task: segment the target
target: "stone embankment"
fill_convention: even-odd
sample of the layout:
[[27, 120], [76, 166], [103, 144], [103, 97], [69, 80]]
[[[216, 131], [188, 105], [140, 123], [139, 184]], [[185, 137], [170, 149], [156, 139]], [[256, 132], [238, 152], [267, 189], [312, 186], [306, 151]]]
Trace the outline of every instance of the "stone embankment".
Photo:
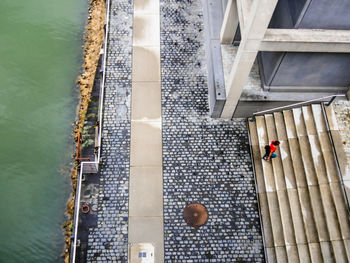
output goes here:
[[[78, 77], [77, 82], [80, 88], [80, 102], [78, 110], [76, 125], [74, 131], [74, 136], [76, 143], [80, 136], [84, 123], [94, 83], [95, 75], [100, 55], [100, 51], [102, 47], [104, 39], [104, 29], [106, 18], [105, 16], [106, 10], [105, 0], [92, 0], [90, 3], [90, 7], [88, 13], [88, 19], [85, 31], [84, 48], [84, 57], [82, 74]], [[65, 231], [66, 252], [64, 255], [64, 262], [69, 262], [69, 252], [71, 243], [70, 237], [72, 233], [72, 223], [74, 211], [75, 195], [76, 183], [78, 171], [78, 163], [77, 163], [71, 174], [72, 184], [73, 188], [72, 195], [67, 204], [66, 212], [69, 218], [68, 221], [63, 224]]]

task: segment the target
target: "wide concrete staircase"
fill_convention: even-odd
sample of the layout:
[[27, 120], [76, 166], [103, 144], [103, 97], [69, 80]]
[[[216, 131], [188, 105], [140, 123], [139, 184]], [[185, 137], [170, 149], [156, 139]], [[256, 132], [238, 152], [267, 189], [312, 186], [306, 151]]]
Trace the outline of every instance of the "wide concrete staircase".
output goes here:
[[[251, 118], [248, 122], [250, 132], [259, 201], [267, 262], [349, 262], [350, 256], [350, 232], [349, 212], [346, 195], [342, 187], [343, 181], [340, 176], [334, 155], [333, 144], [329, 136], [327, 126], [321, 105], [317, 104], [256, 117], [254, 122]], [[264, 146], [268, 144], [273, 140], [279, 140], [281, 144], [277, 152], [278, 157], [269, 162], [262, 160], [265, 151]], [[325, 112], [331, 123], [334, 119], [334, 114], [329, 107]]]

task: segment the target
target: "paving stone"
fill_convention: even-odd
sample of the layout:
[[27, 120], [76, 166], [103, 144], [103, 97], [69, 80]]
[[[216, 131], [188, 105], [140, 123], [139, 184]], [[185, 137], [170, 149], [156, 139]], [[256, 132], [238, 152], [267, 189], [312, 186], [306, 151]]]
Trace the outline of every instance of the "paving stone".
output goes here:
[[[232, 262], [236, 261], [253, 262], [264, 262], [263, 248], [253, 175], [250, 157], [246, 125], [244, 120], [213, 120], [208, 117], [208, 97], [207, 93], [202, 9], [200, 0], [179, 1], [175, 0], [161, 0], [160, 6], [161, 38], [162, 105], [164, 201], [164, 230], [165, 262]], [[205, 225], [197, 229], [187, 226], [183, 218], [183, 208], [193, 202], [198, 202], [206, 206], [209, 213], [209, 220]]]

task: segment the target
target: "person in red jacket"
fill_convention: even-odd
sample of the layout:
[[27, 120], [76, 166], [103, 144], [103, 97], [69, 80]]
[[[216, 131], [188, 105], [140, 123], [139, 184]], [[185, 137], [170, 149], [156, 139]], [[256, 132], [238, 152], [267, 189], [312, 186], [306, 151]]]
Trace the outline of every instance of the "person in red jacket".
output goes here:
[[265, 146], [266, 153], [265, 154], [263, 157], [264, 160], [268, 161], [273, 158], [276, 158], [277, 156], [274, 152], [276, 151], [278, 146], [279, 146], [280, 142], [278, 141], [272, 141], [270, 145], [271, 146]]

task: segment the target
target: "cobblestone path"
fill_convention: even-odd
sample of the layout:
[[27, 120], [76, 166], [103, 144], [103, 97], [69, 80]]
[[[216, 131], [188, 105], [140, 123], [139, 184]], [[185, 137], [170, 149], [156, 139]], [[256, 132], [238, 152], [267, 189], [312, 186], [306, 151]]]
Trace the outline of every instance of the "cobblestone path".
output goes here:
[[[162, 88], [163, 144], [164, 215], [165, 262], [263, 262], [263, 248], [252, 168], [249, 150], [247, 131], [244, 120], [228, 121], [216, 121], [208, 118], [208, 112], [204, 44], [204, 35], [201, 0], [161, 0], [160, 18], [161, 24], [161, 54]], [[183, 218], [183, 210], [190, 202], [198, 202], [208, 207], [209, 219], [206, 225], [197, 229], [187, 226]]]
[[87, 262], [127, 262], [128, 220], [129, 173], [130, 124], [131, 67], [132, 45], [132, 32], [133, 2], [128, 0], [111, 0], [110, 25], [109, 42], [108, 47], [106, 81], [105, 91], [104, 112], [102, 143], [102, 162], [100, 174], [97, 227], [89, 228], [89, 234], [87, 256]]

